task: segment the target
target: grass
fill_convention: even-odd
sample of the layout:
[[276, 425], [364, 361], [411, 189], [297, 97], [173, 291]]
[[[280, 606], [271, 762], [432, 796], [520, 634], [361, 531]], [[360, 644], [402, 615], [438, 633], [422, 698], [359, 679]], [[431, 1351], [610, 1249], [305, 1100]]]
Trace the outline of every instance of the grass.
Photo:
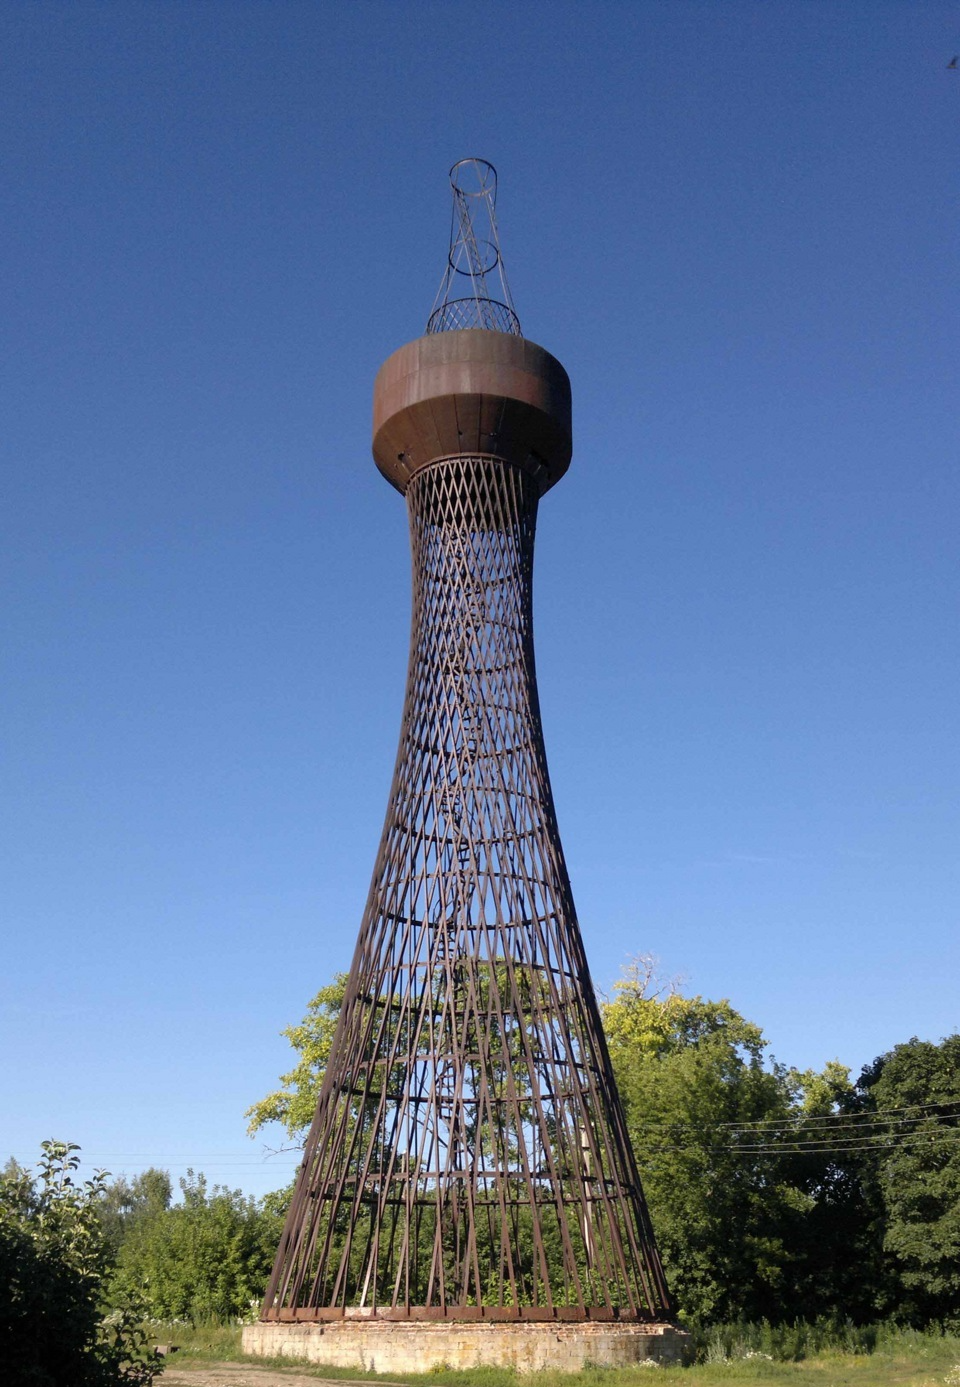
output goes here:
[[177, 1363], [192, 1362], [239, 1361], [243, 1359], [240, 1343], [241, 1330], [239, 1325], [212, 1322], [193, 1325], [182, 1321], [165, 1322], [153, 1321], [148, 1324], [151, 1340], [158, 1344], [176, 1345], [178, 1350], [176, 1357]]
[[[697, 1336], [699, 1363], [689, 1368], [655, 1368], [656, 1387], [735, 1387], [738, 1383], [769, 1387], [960, 1387], [960, 1335], [897, 1329], [886, 1325], [869, 1327], [866, 1331], [800, 1325], [771, 1330], [770, 1326], [722, 1326]], [[418, 1375], [402, 1374], [382, 1375], [297, 1363], [287, 1359], [245, 1360], [240, 1347], [240, 1327], [229, 1325], [154, 1324], [152, 1329], [156, 1342], [178, 1344], [177, 1365], [249, 1361], [322, 1380], [407, 1382], [413, 1387], [651, 1387], [651, 1368], [590, 1369], [574, 1374], [547, 1372], [519, 1377], [508, 1369], [445, 1370]]]

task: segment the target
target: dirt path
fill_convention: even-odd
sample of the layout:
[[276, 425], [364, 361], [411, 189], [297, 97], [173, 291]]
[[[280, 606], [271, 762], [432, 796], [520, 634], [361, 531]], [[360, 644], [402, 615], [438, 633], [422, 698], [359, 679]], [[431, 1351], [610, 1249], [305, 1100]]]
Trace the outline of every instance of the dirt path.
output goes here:
[[[157, 1380], [157, 1387], [354, 1387], [341, 1380], [330, 1380], [305, 1374], [296, 1367], [280, 1369], [256, 1364], [238, 1363], [177, 1363], [173, 1355], [168, 1361], [162, 1376]], [[398, 1387], [397, 1384], [377, 1383], [375, 1387]]]
[[158, 1381], [158, 1387], [318, 1387], [319, 1381], [316, 1377], [308, 1376], [294, 1368], [289, 1371], [263, 1366], [238, 1363], [219, 1363], [179, 1364], [171, 1357]]

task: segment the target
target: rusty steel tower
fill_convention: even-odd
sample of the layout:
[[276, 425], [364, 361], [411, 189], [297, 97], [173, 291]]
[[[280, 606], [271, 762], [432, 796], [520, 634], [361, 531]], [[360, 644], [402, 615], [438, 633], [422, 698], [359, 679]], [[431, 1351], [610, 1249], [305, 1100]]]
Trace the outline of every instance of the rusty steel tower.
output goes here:
[[531, 604], [534, 535], [539, 498], [564, 475], [572, 454], [569, 377], [555, 357], [523, 337], [504, 274], [495, 217], [496, 173], [486, 161], [468, 158], [451, 171], [455, 207], [447, 267], [425, 334], [388, 357], [375, 380], [373, 452], [378, 468], [407, 501], [413, 556], [412, 636], [400, 741], [383, 833], [332, 1050], [260, 1322], [371, 1320], [664, 1322], [672, 1310], [617, 1095], [565, 865], [547, 770], [535, 675]]

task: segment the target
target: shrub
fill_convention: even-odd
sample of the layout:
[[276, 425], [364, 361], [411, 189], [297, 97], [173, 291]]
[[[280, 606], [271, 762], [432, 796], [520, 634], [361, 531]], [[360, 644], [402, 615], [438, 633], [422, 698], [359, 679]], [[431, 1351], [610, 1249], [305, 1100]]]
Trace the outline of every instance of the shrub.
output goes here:
[[12, 1162], [0, 1176], [0, 1361], [5, 1366], [4, 1387], [114, 1387], [118, 1384], [149, 1384], [160, 1370], [138, 1320], [136, 1304], [108, 1312], [106, 1289], [113, 1262], [98, 1211], [107, 1182], [104, 1171], [80, 1185], [73, 1179], [79, 1164], [76, 1145], [55, 1141], [45, 1141], [37, 1179]]
[[160, 1208], [133, 1221], [122, 1240], [114, 1295], [118, 1303], [137, 1293], [142, 1296], [152, 1317], [159, 1320], [185, 1319], [195, 1323], [236, 1319], [248, 1313], [251, 1300], [261, 1300], [280, 1235], [282, 1218], [277, 1201], [258, 1201], [218, 1185], [208, 1188], [205, 1176], [191, 1172], [180, 1183], [183, 1201], [168, 1208]]

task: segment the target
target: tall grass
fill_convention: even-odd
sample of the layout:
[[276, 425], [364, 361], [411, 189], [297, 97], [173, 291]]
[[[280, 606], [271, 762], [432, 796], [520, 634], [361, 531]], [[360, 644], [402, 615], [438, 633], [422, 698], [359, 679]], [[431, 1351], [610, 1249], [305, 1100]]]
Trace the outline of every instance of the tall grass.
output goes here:
[[716, 1364], [754, 1358], [778, 1362], [796, 1362], [823, 1354], [867, 1355], [877, 1353], [924, 1357], [934, 1348], [939, 1354], [952, 1343], [960, 1360], [960, 1336], [950, 1328], [932, 1326], [924, 1330], [906, 1328], [890, 1321], [864, 1325], [825, 1317], [812, 1321], [772, 1324], [768, 1321], [734, 1323], [709, 1326], [690, 1326], [696, 1363]]

